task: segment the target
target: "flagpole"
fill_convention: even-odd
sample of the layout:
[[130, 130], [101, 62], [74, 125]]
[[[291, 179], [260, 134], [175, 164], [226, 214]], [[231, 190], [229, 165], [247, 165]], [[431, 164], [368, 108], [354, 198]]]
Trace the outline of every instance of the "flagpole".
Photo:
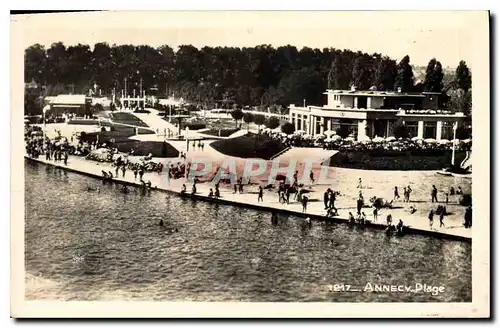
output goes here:
[[453, 127], [453, 131], [454, 131], [453, 135], [452, 150], [452, 156], [451, 163], [452, 167], [454, 166], [455, 158], [455, 147], [456, 133], [458, 122], [455, 122], [454, 126]]
[[45, 111], [46, 113], [45, 109], [42, 110], [43, 116], [43, 141], [45, 144], [46, 132], [46, 120]]

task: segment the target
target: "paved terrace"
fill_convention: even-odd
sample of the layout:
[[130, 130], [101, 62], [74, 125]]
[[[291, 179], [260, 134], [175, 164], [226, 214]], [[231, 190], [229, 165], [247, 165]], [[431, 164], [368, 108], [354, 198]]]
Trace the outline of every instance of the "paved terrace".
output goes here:
[[[437, 176], [434, 172], [378, 171], [368, 171], [336, 168], [330, 170], [329, 176], [334, 178], [338, 182], [333, 185], [333, 189], [342, 191], [343, 195], [337, 198], [336, 206], [339, 210], [340, 216], [335, 218], [326, 218], [323, 202], [323, 193], [330, 185], [314, 185], [310, 187], [309, 200], [307, 213], [302, 213], [302, 206], [296, 200], [287, 205], [279, 203], [276, 191], [264, 190], [264, 202], [258, 203], [257, 198], [258, 183], [244, 186], [244, 194], [234, 194], [232, 187], [221, 185], [221, 201], [206, 197], [213, 183], [198, 183], [196, 199], [252, 208], [266, 211], [277, 210], [281, 213], [295, 215], [304, 217], [309, 216], [313, 219], [323, 219], [347, 222], [348, 212], [356, 213], [355, 201], [359, 191], [357, 187], [357, 180], [361, 176], [364, 185], [362, 189], [365, 200], [374, 195], [391, 199], [394, 184], [400, 186], [400, 193], [402, 197], [402, 186], [410, 184], [413, 190], [411, 202], [407, 204], [397, 200], [394, 209], [380, 210], [378, 222], [372, 224], [374, 228], [383, 228], [387, 214], [392, 213], [394, 224], [401, 218], [405, 225], [409, 225], [411, 233], [425, 234], [445, 238], [471, 241], [472, 230], [462, 227], [465, 208], [457, 204], [458, 196], [452, 196], [446, 210], [452, 213], [444, 218], [445, 227], [439, 228], [439, 218], [435, 216], [433, 229], [429, 227], [427, 215], [430, 208], [434, 208], [438, 205], [430, 203], [430, 186], [435, 183], [440, 191], [452, 185], [460, 185], [465, 192], [470, 191], [470, 181], [458, 181], [453, 178]], [[100, 163], [89, 161], [77, 156], [69, 156], [68, 165], [45, 160], [42, 156], [36, 161], [92, 176], [101, 179], [101, 170], [114, 172], [114, 168], [108, 163]], [[150, 180], [153, 187], [168, 192], [179, 194], [183, 183], [186, 183], [188, 194], [191, 190], [191, 185], [183, 179], [169, 180], [165, 173], [148, 172], [144, 174], [144, 181]], [[140, 186], [139, 180], [135, 180], [131, 171], [127, 171], [124, 178], [120, 177], [114, 180], [123, 183]], [[372, 211], [369, 207], [363, 209], [368, 219], [372, 220]], [[412, 215], [407, 210], [410, 205], [417, 207], [417, 212]], [[166, 161], [179, 162], [180, 158], [162, 159]], [[437, 197], [444, 201], [441, 191]], [[264, 185], [266, 181], [260, 180], [260, 184]], [[427, 187], [424, 191], [422, 186]]]

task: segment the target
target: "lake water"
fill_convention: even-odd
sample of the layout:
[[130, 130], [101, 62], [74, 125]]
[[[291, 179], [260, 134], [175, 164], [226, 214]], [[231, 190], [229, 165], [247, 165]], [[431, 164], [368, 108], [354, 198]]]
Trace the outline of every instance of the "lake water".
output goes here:
[[[446, 241], [423, 236], [387, 237], [381, 231], [352, 228], [339, 224], [313, 221], [312, 227], [305, 226], [301, 218], [281, 216], [278, 225], [272, 226], [269, 213], [182, 199], [156, 191], [146, 194], [134, 191], [126, 195], [120, 192], [117, 185], [102, 185], [101, 181], [41, 164], [26, 162], [26, 221], [25, 231], [26, 299], [93, 300], [207, 301], [302, 301], [357, 302], [439, 301], [458, 302], [471, 301], [471, 245], [464, 242]], [[441, 294], [397, 292], [364, 292], [367, 283], [414, 286], [418, 283], [445, 287]], [[347, 284], [360, 292], [331, 292], [330, 285]], [[100, 192], [87, 191], [87, 186], [101, 186]], [[157, 225], [160, 219], [164, 220], [165, 228]]]

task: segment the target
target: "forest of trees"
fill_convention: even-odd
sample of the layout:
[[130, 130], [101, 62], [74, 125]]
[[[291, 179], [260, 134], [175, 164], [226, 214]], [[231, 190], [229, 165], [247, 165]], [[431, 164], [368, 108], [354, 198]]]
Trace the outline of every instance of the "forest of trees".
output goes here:
[[155, 87], [163, 95], [175, 95], [195, 103], [208, 104], [225, 99], [233, 101], [240, 106], [270, 106], [279, 111], [291, 103], [302, 104], [303, 100], [309, 105], [323, 105], [325, 101], [323, 93], [326, 89], [347, 89], [354, 84], [360, 89], [367, 89], [374, 86], [379, 90], [393, 90], [400, 88], [405, 92], [428, 90], [450, 94], [443, 102], [461, 108], [467, 107], [467, 99], [470, 95], [470, 72], [463, 61], [457, 70], [457, 77], [450, 87], [443, 85], [443, 68], [436, 59], [431, 59], [427, 68], [425, 82], [416, 85], [409, 56], [405, 56], [398, 62], [386, 56], [331, 48], [315, 49], [305, 47], [300, 50], [290, 45], [274, 48], [269, 45], [242, 48], [232, 47], [205, 47], [198, 49], [191, 45], [182, 45], [176, 51], [167, 45], [156, 48], [145, 45], [109, 45], [105, 43], [96, 43], [92, 50], [89, 45], [66, 46], [60, 42], [53, 44], [47, 49], [36, 43], [25, 50], [25, 82], [34, 81], [45, 86], [45, 94], [50, 95], [66, 92], [84, 93], [96, 83], [105, 95], [110, 95], [114, 87], [118, 94], [124, 87], [125, 77], [130, 95], [134, 87], [138, 92], [140, 81], [145, 91]]

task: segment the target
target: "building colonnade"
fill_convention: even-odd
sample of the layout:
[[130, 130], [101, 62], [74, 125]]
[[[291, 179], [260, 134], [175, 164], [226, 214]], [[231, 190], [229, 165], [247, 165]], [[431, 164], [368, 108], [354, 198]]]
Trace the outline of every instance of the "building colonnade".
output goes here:
[[[357, 138], [358, 140], [362, 140], [368, 137], [372, 138], [377, 137], [388, 137], [393, 136], [394, 128], [398, 121], [394, 119], [350, 119], [323, 117], [310, 114], [297, 114], [291, 115], [291, 120], [296, 130], [302, 130], [307, 134], [315, 136], [322, 134], [326, 131], [334, 131], [342, 125], [347, 125], [351, 131]], [[453, 124], [457, 121], [449, 120], [438, 120], [426, 121], [413, 117], [409, 119], [402, 118], [408, 129], [411, 137], [416, 137], [424, 139], [430, 138], [438, 140], [445, 139], [453, 139]]]

